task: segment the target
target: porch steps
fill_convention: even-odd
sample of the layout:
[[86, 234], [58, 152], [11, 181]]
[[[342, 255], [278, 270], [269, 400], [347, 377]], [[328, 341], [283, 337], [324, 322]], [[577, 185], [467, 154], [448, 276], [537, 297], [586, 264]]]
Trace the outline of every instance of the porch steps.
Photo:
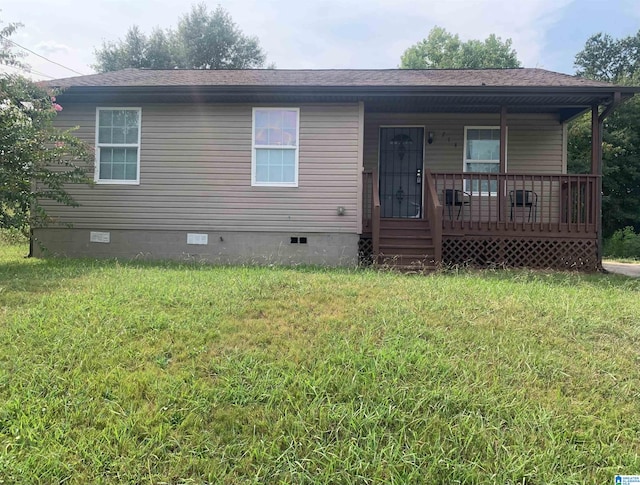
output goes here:
[[380, 237], [378, 263], [379, 265], [402, 271], [413, 272], [421, 272], [435, 270], [435, 251], [430, 227], [428, 221], [419, 219], [380, 219]]

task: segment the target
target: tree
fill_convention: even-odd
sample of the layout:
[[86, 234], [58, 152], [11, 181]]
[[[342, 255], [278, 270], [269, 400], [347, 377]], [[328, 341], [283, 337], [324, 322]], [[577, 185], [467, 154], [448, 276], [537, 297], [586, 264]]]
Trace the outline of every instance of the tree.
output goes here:
[[[618, 108], [605, 120], [603, 138], [603, 235], [608, 238], [618, 229], [631, 226], [640, 231], [640, 99], [634, 98]], [[575, 62], [578, 75], [592, 79], [626, 85], [640, 85], [640, 31], [636, 35], [621, 39], [613, 39], [610, 35], [597, 34], [588, 39], [583, 50], [576, 55]], [[586, 115], [572, 122], [569, 128], [568, 153], [569, 172], [577, 173], [589, 173], [591, 141], [590, 115]]]
[[[63, 131], [53, 127], [53, 119], [62, 108], [48, 90], [21, 76], [2, 74], [0, 81], [0, 228], [18, 230], [26, 235], [33, 225], [46, 225], [50, 220], [42, 203], [46, 199], [67, 205], [78, 205], [66, 190], [66, 184], [88, 182], [86, 175], [86, 165], [90, 157], [88, 147], [68, 130]], [[0, 62], [23, 66], [18, 62], [18, 56], [11, 51], [9, 43], [5, 42], [0, 46]], [[15, 23], [10, 30], [2, 29], [3, 37], [14, 32], [16, 27]]]
[[219, 6], [210, 13], [205, 4], [193, 5], [191, 11], [181, 17], [175, 30], [169, 29], [163, 30], [156, 27], [148, 37], [135, 25], [130, 28], [123, 40], [103, 43], [102, 47], [94, 51], [97, 62], [93, 67], [100, 72], [104, 72], [128, 68], [175, 69], [246, 69], [263, 67], [266, 57], [260, 46], [257, 38], [244, 35], [224, 9]]
[[512, 47], [511, 38], [504, 41], [492, 34], [483, 41], [477, 40], [461, 41], [458, 35], [454, 35], [439, 27], [434, 27], [429, 33], [427, 38], [408, 48], [402, 55], [400, 67], [406, 69], [459, 69], [464, 68], [468, 69], [491, 68], [513, 68], [522, 67], [516, 52]]

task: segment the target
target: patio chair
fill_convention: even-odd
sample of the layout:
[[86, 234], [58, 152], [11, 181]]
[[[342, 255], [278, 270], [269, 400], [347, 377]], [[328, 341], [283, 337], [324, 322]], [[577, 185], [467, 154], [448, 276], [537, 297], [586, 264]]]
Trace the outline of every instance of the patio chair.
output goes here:
[[471, 202], [471, 195], [464, 191], [456, 189], [444, 189], [444, 203], [448, 210], [449, 218], [451, 221], [452, 217], [452, 207], [458, 207], [458, 211], [456, 219], [457, 221], [459, 219], [462, 212], [464, 206], [470, 206]]
[[536, 192], [529, 190], [511, 190], [509, 194], [511, 210], [510, 213], [510, 220], [513, 221], [514, 213], [514, 208], [520, 207], [529, 209], [528, 222], [531, 222], [531, 218], [533, 213], [533, 221], [536, 222], [537, 216], [537, 206], [538, 196]]

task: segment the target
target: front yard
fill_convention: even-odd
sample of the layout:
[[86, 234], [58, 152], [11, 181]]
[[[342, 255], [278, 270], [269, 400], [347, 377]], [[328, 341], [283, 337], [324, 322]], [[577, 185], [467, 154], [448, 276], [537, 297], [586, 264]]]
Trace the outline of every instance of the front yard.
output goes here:
[[364, 271], [201, 266], [197, 264], [168, 264], [22, 259], [25, 247], [0, 245], [0, 483], [154, 483], [422, 483], [551, 484], [612, 483], [615, 473], [640, 473], [640, 281], [620, 276], [514, 271], [445, 273], [426, 277]]

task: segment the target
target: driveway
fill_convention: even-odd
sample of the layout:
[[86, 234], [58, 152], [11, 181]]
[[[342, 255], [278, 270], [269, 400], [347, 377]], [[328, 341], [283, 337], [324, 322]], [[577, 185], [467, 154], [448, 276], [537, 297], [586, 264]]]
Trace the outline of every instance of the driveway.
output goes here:
[[607, 271], [628, 276], [636, 277], [640, 277], [640, 263], [623, 263], [607, 262], [603, 262], [603, 266]]

